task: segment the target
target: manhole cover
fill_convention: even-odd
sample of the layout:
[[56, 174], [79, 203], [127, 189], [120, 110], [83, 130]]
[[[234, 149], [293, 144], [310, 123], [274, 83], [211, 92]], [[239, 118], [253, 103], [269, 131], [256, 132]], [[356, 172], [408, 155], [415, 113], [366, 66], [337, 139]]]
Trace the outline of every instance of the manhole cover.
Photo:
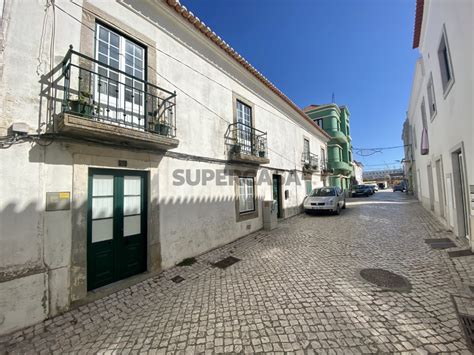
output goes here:
[[383, 269], [364, 269], [360, 271], [360, 276], [365, 280], [375, 285], [388, 290], [402, 292], [411, 290], [411, 284], [406, 278], [402, 276]]
[[241, 260], [237, 258], [232, 256], [229, 256], [213, 264], [213, 266], [223, 269], [225, 269], [230, 266], [236, 263], [237, 262]]

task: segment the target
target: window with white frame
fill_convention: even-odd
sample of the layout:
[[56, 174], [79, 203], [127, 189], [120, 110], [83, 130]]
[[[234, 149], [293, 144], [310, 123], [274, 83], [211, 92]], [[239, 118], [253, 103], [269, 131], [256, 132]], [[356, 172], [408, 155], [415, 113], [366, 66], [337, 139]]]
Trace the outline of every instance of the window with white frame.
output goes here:
[[250, 212], [255, 210], [255, 206], [254, 183], [254, 177], [239, 177], [239, 209], [240, 213]]
[[310, 145], [309, 140], [305, 138], [304, 141], [304, 162], [307, 163], [309, 162], [310, 154]]
[[442, 81], [443, 91], [445, 93], [453, 82], [453, 78], [454, 80], [451, 58], [448, 45], [446, 32], [444, 28], [438, 49], [438, 56], [440, 68], [440, 72]]
[[253, 148], [252, 143], [252, 108], [248, 105], [239, 100], [236, 100], [237, 126], [237, 140], [240, 145], [242, 150], [246, 153], [250, 153]]
[[111, 67], [97, 65], [98, 76], [95, 95], [97, 101], [107, 108], [101, 115], [116, 119], [117, 123], [126, 125], [137, 126], [143, 128], [145, 115], [144, 102], [145, 98], [144, 85], [141, 80], [145, 80], [145, 48], [97, 22], [96, 29], [96, 59], [101, 63]]
[[430, 78], [428, 82], [427, 89], [428, 102], [429, 106], [430, 118], [433, 119], [436, 113], [436, 104], [434, 88], [432, 75], [430, 75]]
[[421, 112], [422, 120], [422, 128], [427, 130], [428, 129], [427, 124], [427, 120], [425, 104], [425, 100], [423, 97], [420, 108]]

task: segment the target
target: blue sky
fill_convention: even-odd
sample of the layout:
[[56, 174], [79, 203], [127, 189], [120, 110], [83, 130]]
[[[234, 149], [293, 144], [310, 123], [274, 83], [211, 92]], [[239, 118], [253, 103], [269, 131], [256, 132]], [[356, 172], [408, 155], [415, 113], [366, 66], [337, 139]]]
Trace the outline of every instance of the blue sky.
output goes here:
[[[300, 107], [331, 102], [333, 91], [338, 105], [347, 105], [351, 113], [351, 132], [354, 148], [386, 147], [402, 145], [401, 131], [407, 108], [417, 51], [411, 48], [416, 0], [201, 0], [181, 0], [181, 2], [259, 70]], [[395, 149], [365, 157], [354, 154], [354, 158], [363, 162], [368, 170], [397, 165], [394, 161], [403, 158], [403, 149]]]

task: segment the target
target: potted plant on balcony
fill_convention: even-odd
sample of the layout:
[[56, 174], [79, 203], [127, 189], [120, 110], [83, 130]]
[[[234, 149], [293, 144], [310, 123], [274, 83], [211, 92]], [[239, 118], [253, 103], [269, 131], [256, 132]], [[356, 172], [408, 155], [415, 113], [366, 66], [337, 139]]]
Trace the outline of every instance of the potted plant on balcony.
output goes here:
[[80, 116], [89, 117], [93, 116], [94, 110], [94, 102], [92, 99], [92, 94], [86, 91], [81, 91], [77, 99], [71, 100], [68, 101], [69, 109], [70, 112], [80, 115]]
[[151, 122], [153, 127], [153, 129], [152, 129], [154, 132], [164, 136], [169, 136], [171, 133], [171, 125], [163, 118], [162, 118], [155, 121]]
[[264, 158], [266, 155], [265, 145], [263, 141], [259, 140], [258, 145], [258, 153], [259, 157], [260, 157]]

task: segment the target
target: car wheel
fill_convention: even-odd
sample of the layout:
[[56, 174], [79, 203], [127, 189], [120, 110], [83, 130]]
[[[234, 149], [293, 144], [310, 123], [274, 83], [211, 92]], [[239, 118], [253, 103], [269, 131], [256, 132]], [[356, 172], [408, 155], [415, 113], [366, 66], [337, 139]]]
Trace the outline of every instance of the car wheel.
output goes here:
[[341, 211], [341, 208], [339, 204], [338, 204], [336, 208], [335, 214], [338, 215], [340, 215]]
[[369, 194], [367, 193], [366, 192], [365, 197], [369, 197]]
[[346, 203], [345, 200], [342, 208], [342, 209], [346, 209]]

